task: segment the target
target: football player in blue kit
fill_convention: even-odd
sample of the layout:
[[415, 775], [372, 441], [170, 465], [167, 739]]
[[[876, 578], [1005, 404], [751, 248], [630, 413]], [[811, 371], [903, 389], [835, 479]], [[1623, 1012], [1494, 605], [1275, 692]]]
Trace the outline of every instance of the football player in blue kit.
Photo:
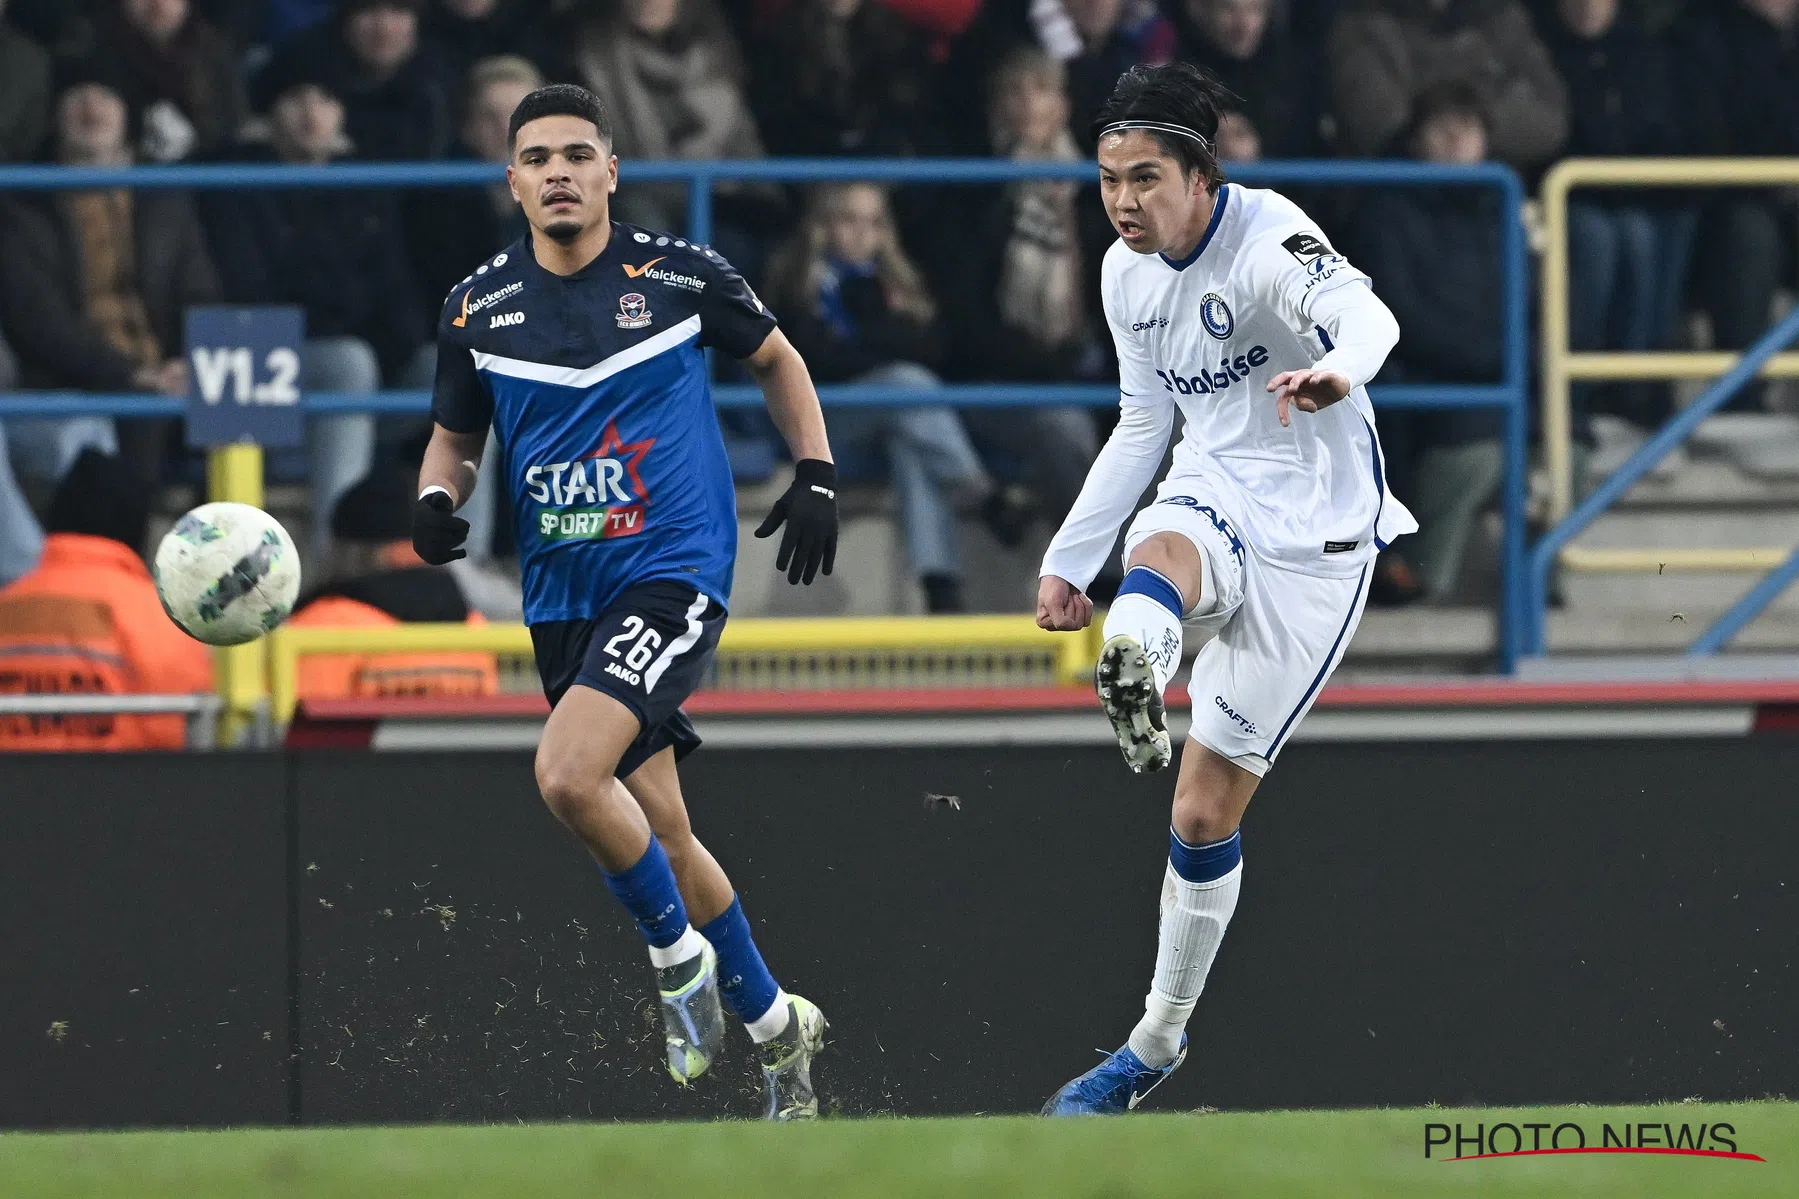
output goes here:
[[645, 938], [657, 977], [670, 1074], [684, 1086], [707, 1072], [724, 1039], [721, 995], [759, 1046], [772, 1120], [816, 1117], [811, 1066], [827, 1024], [816, 1005], [781, 989], [759, 953], [732, 884], [690, 827], [675, 764], [700, 742], [680, 706], [706, 670], [725, 621], [738, 535], [733, 482], [710, 394], [705, 347], [739, 359], [765, 392], [767, 406], [796, 463], [795, 479], [756, 534], [784, 529], [776, 564], [796, 584], [831, 572], [837, 538], [835, 473], [819, 403], [805, 364], [745, 281], [710, 248], [610, 220], [609, 201], [618, 179], [609, 120], [598, 98], [580, 87], [555, 84], [528, 95], [512, 115], [509, 184], [531, 227], [525, 237], [481, 265], [449, 294], [439, 328], [432, 431], [413, 517], [413, 543], [424, 561], [439, 564], [461, 557], [468, 524], [454, 512], [472, 493], [489, 428], [494, 431], [515, 516], [525, 599], [537, 664], [552, 709], [535, 758], [536, 780], [549, 809], [584, 843]]

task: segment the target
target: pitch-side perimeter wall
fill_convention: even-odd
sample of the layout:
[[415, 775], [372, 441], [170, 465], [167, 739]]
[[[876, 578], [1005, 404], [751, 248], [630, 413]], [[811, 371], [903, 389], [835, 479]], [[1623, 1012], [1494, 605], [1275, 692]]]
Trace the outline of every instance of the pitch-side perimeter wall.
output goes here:
[[[526, 754], [318, 754], [0, 759], [0, 905], [8, 929], [0, 963], [0, 1126], [748, 1116], [758, 1109], [753, 1062], [740, 1032], [713, 1080], [685, 1094], [664, 1076], [645, 959], [588, 863], [540, 806]], [[1295, 745], [1272, 774], [1246, 820], [1244, 897], [1195, 1022], [1193, 1058], [1154, 1098], [1166, 1108], [1734, 1098], [1799, 1093], [1799, 974], [1799, 739], [1765, 735], [1730, 739]], [[1108, 746], [702, 751], [684, 770], [697, 828], [732, 873], [778, 976], [823, 1005], [834, 1031], [817, 1076], [829, 1108], [845, 1114], [1026, 1111], [1125, 1037], [1150, 976], [1171, 777], [1130, 778]]]

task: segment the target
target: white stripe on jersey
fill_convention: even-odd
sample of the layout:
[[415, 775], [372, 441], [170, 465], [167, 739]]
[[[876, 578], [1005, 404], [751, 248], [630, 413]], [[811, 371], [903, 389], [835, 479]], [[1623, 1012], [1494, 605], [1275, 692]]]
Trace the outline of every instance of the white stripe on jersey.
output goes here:
[[564, 367], [472, 351], [477, 370], [572, 388], [588, 389], [609, 377], [676, 348], [701, 334], [701, 317], [696, 314], [675, 325], [586, 368]]

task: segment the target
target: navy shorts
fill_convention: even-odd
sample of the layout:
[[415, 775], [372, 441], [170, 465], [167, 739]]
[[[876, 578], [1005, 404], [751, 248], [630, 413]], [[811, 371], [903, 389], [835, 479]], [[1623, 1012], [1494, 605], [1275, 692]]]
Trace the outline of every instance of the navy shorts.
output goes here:
[[680, 706], [703, 679], [726, 620], [724, 607], [686, 582], [664, 579], [631, 586], [597, 618], [547, 622], [530, 626], [536, 661], [547, 699], [553, 708], [574, 683], [612, 696], [638, 716], [642, 729], [615, 769], [616, 777], [625, 778], [664, 747], [673, 747], [678, 761], [700, 745], [700, 738]]

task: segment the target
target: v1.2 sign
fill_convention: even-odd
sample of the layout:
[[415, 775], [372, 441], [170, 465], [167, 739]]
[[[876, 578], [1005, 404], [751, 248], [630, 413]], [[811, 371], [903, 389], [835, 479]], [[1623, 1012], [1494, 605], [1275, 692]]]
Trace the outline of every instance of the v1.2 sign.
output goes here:
[[189, 308], [185, 315], [185, 347], [190, 377], [186, 413], [186, 441], [195, 448], [251, 442], [267, 447], [297, 446], [303, 442], [304, 423], [299, 383], [301, 346], [305, 337], [303, 309], [293, 306], [209, 306]]

